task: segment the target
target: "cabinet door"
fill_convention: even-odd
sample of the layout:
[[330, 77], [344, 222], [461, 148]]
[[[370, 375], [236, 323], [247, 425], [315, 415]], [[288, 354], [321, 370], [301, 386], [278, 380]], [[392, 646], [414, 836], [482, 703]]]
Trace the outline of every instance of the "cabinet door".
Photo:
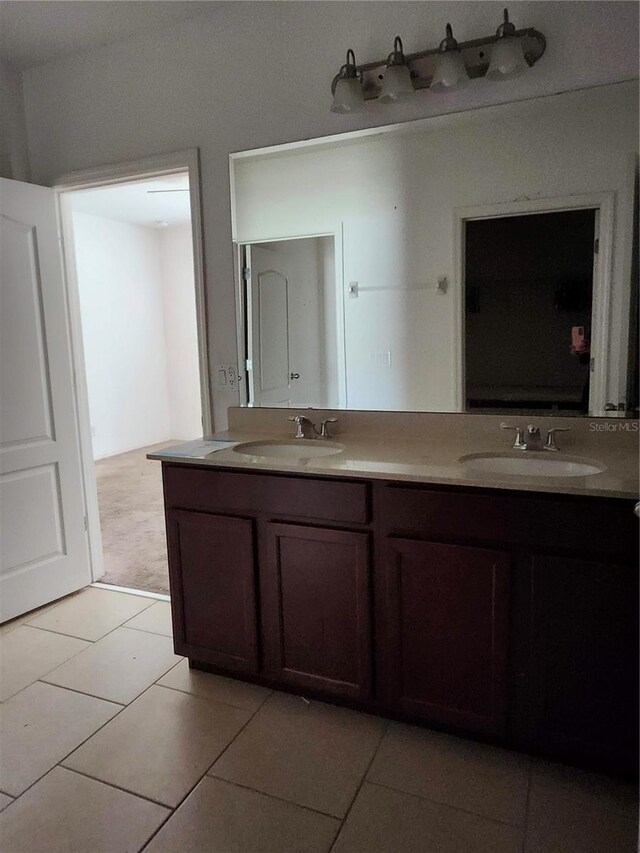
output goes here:
[[365, 534], [279, 523], [265, 524], [265, 560], [261, 570], [261, 580], [265, 645], [265, 665], [270, 675], [286, 684], [346, 697], [365, 699], [370, 695], [371, 673], [370, 607], [368, 538]]
[[508, 613], [509, 554], [481, 548], [390, 538], [387, 543], [386, 558], [378, 591], [381, 597], [381, 631], [377, 646], [380, 665], [379, 677], [384, 701], [410, 715], [438, 724], [457, 726], [481, 732], [501, 732], [505, 723]]
[[168, 513], [168, 536], [173, 625], [176, 651], [195, 660], [210, 663], [230, 670], [256, 672], [258, 660], [253, 521], [246, 519], [175, 510]]
[[613, 771], [635, 772], [637, 768], [638, 682], [638, 585], [637, 568], [562, 557], [536, 556], [533, 562], [531, 701], [534, 746], [550, 754], [585, 760]]

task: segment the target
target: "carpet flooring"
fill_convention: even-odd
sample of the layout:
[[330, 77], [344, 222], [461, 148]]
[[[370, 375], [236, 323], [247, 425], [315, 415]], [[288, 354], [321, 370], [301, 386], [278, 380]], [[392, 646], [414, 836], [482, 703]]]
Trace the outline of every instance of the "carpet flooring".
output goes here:
[[172, 441], [96, 461], [96, 470], [105, 570], [100, 582], [152, 592], [168, 594], [169, 586], [161, 469], [161, 462], [146, 460], [146, 453], [176, 443]]

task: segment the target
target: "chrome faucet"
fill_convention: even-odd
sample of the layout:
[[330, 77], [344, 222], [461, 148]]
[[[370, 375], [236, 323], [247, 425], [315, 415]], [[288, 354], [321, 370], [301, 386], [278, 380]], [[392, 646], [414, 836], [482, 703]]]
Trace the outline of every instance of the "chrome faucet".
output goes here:
[[[296, 416], [288, 417], [287, 420], [296, 423], [295, 439], [303, 439], [312, 438], [317, 432], [315, 425], [310, 419], [302, 415], [298, 415]], [[311, 435], [308, 435], [306, 431], [307, 427], [310, 427]]]
[[569, 431], [571, 428], [565, 428], [557, 427], [549, 429], [545, 443], [543, 444], [540, 428], [530, 424], [526, 428], [526, 432], [521, 426], [511, 426], [504, 423], [500, 424], [501, 429], [513, 430], [517, 433], [513, 446], [514, 449], [526, 451], [538, 451], [543, 450], [557, 452], [559, 449], [555, 442], [555, 433], [562, 431]]
[[328, 418], [321, 421], [320, 436], [322, 438], [328, 439], [332, 437], [329, 432], [329, 424], [337, 423], [337, 418], [333, 417], [332, 418]]
[[555, 427], [548, 430], [548, 433], [544, 448], [545, 450], [555, 452], [559, 451], [560, 449], [555, 442], [555, 433], [560, 432], [565, 432], [570, 431], [570, 428]]
[[310, 439], [317, 436], [323, 439], [327, 439], [331, 438], [329, 431], [329, 424], [337, 423], [337, 418], [328, 418], [321, 421], [320, 430], [318, 430], [314, 422], [305, 416], [301, 415], [288, 417], [288, 420], [296, 423], [296, 428], [295, 439]]

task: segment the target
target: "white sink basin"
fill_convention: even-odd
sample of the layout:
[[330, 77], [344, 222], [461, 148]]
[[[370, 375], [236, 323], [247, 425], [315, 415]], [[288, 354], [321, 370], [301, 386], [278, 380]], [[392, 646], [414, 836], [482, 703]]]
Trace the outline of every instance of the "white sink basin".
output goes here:
[[491, 454], [479, 453], [462, 456], [459, 460], [468, 471], [476, 473], [555, 477], [579, 477], [588, 476], [600, 473], [605, 470], [605, 466], [595, 461], [569, 457], [557, 458], [545, 452], [531, 452], [526, 455], [524, 451], [520, 455], [495, 453]]
[[243, 443], [233, 448], [234, 452], [247, 455], [265, 458], [277, 458], [294, 460], [299, 459], [305, 459], [336, 455], [343, 451], [344, 445], [330, 441], [307, 439], [297, 439], [299, 440], [281, 441], [271, 440]]

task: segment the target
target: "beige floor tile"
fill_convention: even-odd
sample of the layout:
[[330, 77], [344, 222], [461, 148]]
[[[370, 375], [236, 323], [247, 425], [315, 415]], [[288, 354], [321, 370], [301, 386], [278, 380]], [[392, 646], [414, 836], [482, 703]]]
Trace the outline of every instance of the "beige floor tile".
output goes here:
[[337, 820], [216, 779], [205, 777], [147, 847], [144, 853], [252, 853], [327, 853], [339, 825]]
[[369, 781], [427, 798], [436, 802], [460, 808], [488, 818], [523, 826], [525, 816], [530, 760], [522, 755], [434, 732], [400, 724], [391, 724], [383, 740], [367, 777]]
[[594, 804], [597, 808], [617, 811], [628, 814], [637, 815], [639, 802], [638, 786], [629, 782], [563, 765], [534, 759], [532, 763], [532, 785], [549, 796], [568, 796], [579, 801], [588, 806]]
[[68, 662], [49, 673], [43, 680], [55, 684], [113, 701], [128, 704], [181, 659], [173, 653], [172, 639], [162, 636], [124, 628], [118, 628]]
[[122, 706], [40, 682], [36, 682], [11, 698], [0, 707], [0, 790], [12, 795], [18, 795], [61, 760], [121, 710]]
[[316, 702], [307, 704], [298, 697], [274, 693], [259, 710], [251, 721], [211, 770], [211, 774], [322, 812], [340, 817], [344, 815], [362, 779], [383, 731], [383, 722], [376, 718]]
[[5, 700], [88, 647], [89, 642], [61, 635], [56, 635], [23, 625], [0, 636], [0, 702]]
[[152, 606], [153, 600], [145, 597], [109, 591], [90, 587], [68, 600], [47, 611], [48, 612], [27, 621], [31, 626], [91, 641], [96, 641], [135, 615]]
[[64, 601], [70, 600], [79, 593], [75, 592], [64, 598], [42, 606], [6, 622], [0, 624], [0, 636], [30, 621], [56, 607]]
[[557, 788], [541, 785], [533, 780], [530, 793], [525, 853], [635, 853], [638, 849], [638, 822], [637, 815], [609, 809], [610, 802], [606, 796], [601, 802], [598, 796], [586, 797], [583, 790], [577, 797], [562, 793]]
[[196, 783], [250, 717], [248, 712], [170, 689], [153, 686], [67, 759], [63, 765], [167, 805], [175, 807]]
[[365, 783], [358, 795], [335, 845], [331, 853], [420, 853], [521, 853], [523, 832], [520, 828], [490, 820], [397, 791]]
[[0, 811], [7, 807], [12, 801], [13, 803], [13, 798], [1, 793], [0, 794]]
[[188, 660], [183, 660], [159, 680], [158, 684], [251, 711], [256, 711], [272, 691], [266, 688], [237, 680], [195, 670], [189, 668]]
[[157, 601], [156, 602], [133, 618], [126, 622], [125, 627], [132, 628], [171, 637], [173, 636], [171, 617], [171, 607], [169, 602]]
[[0, 814], [0, 836], [4, 850], [8, 853], [120, 853], [137, 853], [166, 817], [169, 811], [160, 806], [61, 768], [57, 767]]

